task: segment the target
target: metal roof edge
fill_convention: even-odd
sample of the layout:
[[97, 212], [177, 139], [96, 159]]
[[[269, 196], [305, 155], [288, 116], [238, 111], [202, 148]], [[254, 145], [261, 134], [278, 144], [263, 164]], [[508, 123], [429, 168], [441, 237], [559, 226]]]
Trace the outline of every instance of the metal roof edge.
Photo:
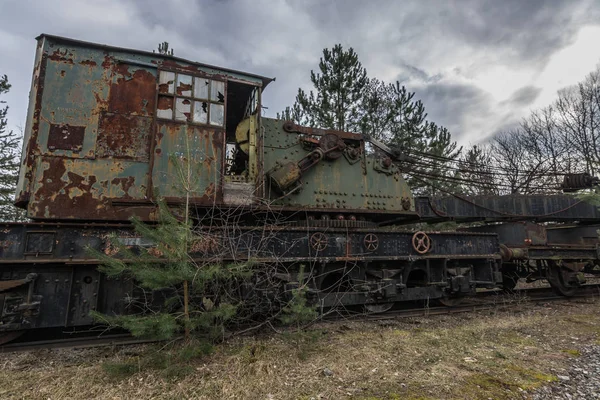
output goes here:
[[202, 63], [174, 56], [168, 56], [158, 53], [149, 51], [133, 49], [91, 42], [54, 35], [42, 33], [34, 39], [39, 40], [42, 38], [46, 38], [66, 43], [108, 50], [128, 52], [145, 55], [156, 57], [167, 60], [174, 60], [184, 62], [202, 67], [220, 70], [226, 72], [244, 75], [254, 78], [260, 79], [262, 82], [262, 87], [265, 88], [270, 82], [275, 81], [276, 78], [271, 78], [252, 73]]

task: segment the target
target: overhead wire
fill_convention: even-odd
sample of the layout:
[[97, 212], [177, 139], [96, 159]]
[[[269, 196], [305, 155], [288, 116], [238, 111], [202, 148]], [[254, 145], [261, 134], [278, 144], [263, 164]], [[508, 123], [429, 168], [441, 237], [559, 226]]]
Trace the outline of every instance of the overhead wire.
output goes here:
[[[463, 160], [434, 154], [415, 150], [409, 150], [408, 155], [419, 160], [413, 154], [426, 158], [446, 163], [451, 163], [472, 165], [478, 168], [478, 174], [482, 170], [509, 172], [517, 172], [526, 174], [529, 173], [540, 173], [534, 170], [529, 170], [488, 165], [467, 160]], [[547, 172], [546, 174], [550, 176], [563, 176], [572, 172]], [[550, 159], [541, 161], [541, 163], [549, 161]], [[452, 167], [456, 169], [462, 169], [459, 167]]]

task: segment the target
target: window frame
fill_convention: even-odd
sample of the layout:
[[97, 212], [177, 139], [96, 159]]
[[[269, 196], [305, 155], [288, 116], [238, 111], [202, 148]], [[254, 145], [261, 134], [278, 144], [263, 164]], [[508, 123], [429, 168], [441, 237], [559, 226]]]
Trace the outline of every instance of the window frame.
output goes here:
[[[157, 95], [155, 113], [155, 119], [162, 121], [167, 121], [175, 123], [188, 124], [196, 126], [203, 126], [225, 130], [227, 122], [227, 80], [220, 77], [216, 77], [212, 75], [180, 70], [176, 69], [159, 68], [157, 71]], [[173, 86], [173, 93], [165, 92], [160, 92], [160, 80], [161, 72], [174, 73]], [[190, 94], [189, 96], [177, 94], [177, 82], [180, 75], [188, 76], [192, 78]], [[182, 99], [190, 101], [190, 117], [184, 120], [176, 119], [177, 106], [177, 99]], [[193, 120], [194, 110], [194, 106], [196, 102], [202, 102], [207, 103], [206, 122], [198, 122]], [[195, 97], [195, 83], [196, 79], [204, 79], [209, 81], [207, 98], [205, 99]], [[161, 97], [166, 98], [170, 98], [172, 102], [171, 118], [159, 116], [159, 102]], [[223, 105], [223, 125], [211, 124], [211, 105]], [[223, 83], [223, 103], [211, 99], [212, 81]]]

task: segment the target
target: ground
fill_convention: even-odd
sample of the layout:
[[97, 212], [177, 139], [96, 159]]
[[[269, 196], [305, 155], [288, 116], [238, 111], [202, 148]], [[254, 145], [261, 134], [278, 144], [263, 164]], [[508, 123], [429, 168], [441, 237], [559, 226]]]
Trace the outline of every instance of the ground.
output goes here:
[[554, 381], [578, 355], [581, 347], [598, 342], [600, 332], [600, 300], [588, 299], [537, 304], [457, 315], [377, 321], [345, 321], [315, 325], [307, 332], [263, 332], [254, 336], [238, 337], [216, 347], [214, 353], [185, 362], [165, 366], [165, 359], [156, 362], [162, 366], [153, 369], [151, 361], [156, 353], [155, 346], [69, 350], [55, 350], [0, 355], [0, 399], [7, 399], [287, 399], [526, 399], [534, 389]]

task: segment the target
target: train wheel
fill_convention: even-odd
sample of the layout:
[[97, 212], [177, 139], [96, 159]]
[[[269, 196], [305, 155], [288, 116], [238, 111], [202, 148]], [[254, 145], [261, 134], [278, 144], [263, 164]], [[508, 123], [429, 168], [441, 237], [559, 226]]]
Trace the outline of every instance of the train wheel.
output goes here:
[[16, 339], [25, 333], [25, 331], [23, 330], [17, 330], [19, 331], [14, 331], [2, 333], [0, 333], [0, 346], [10, 342]]
[[388, 311], [393, 307], [394, 303], [393, 302], [391, 303], [369, 304], [364, 304], [364, 308], [367, 313], [383, 313]]
[[547, 270], [547, 279], [551, 286], [557, 294], [568, 297], [575, 295], [579, 287], [576, 276], [576, 273], [552, 261], [549, 264]]

